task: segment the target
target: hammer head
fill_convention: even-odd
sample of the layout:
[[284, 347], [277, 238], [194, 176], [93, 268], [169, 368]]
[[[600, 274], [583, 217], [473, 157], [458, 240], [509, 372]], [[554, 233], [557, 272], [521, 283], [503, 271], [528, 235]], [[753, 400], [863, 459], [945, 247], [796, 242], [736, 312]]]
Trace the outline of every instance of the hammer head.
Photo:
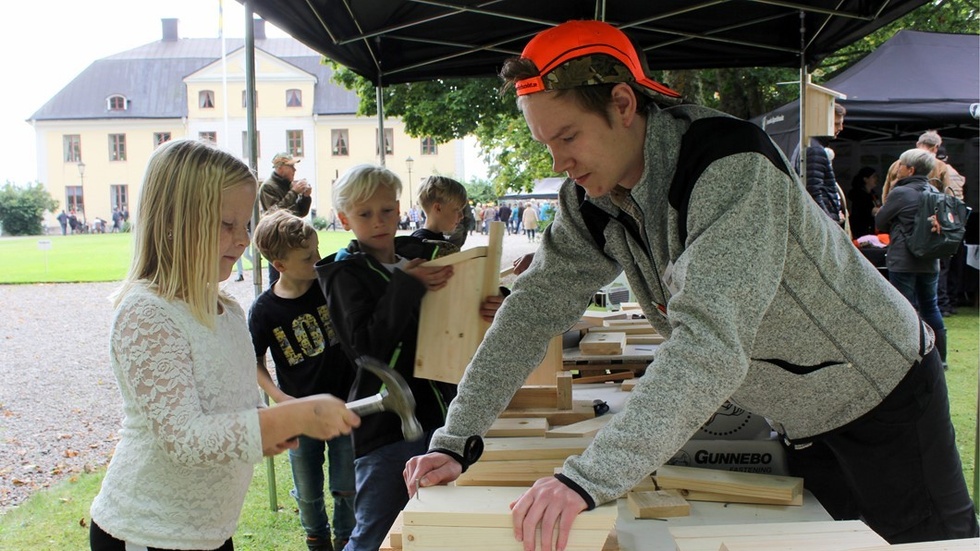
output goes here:
[[371, 357], [363, 356], [356, 360], [356, 365], [381, 379], [386, 389], [381, 395], [381, 410], [396, 413], [401, 420], [403, 436], [408, 441], [414, 441], [420, 439], [423, 435], [422, 428], [415, 415], [416, 404], [412, 391], [402, 376], [377, 359]]

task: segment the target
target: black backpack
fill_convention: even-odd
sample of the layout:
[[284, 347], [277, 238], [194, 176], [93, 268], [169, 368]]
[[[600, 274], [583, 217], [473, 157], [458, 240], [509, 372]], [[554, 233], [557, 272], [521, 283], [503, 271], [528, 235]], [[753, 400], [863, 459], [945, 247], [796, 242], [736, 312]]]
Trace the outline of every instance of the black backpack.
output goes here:
[[[914, 256], [924, 259], [945, 259], [955, 254], [964, 238], [966, 230], [966, 224], [970, 209], [959, 199], [951, 195], [937, 191], [932, 185], [927, 185], [921, 193], [912, 231], [907, 237], [906, 246]], [[934, 232], [933, 218], [938, 222], [939, 232]]]

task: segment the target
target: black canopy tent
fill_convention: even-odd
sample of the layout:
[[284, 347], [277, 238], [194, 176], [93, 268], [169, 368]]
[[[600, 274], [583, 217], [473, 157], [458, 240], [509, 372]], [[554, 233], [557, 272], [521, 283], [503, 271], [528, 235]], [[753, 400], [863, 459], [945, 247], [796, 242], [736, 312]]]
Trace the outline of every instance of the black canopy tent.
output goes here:
[[[934, 33], [903, 30], [866, 57], [821, 86], [846, 94], [847, 98], [839, 101], [847, 110], [844, 129], [831, 146], [837, 153], [834, 164], [840, 183], [847, 189], [850, 178], [862, 165], [870, 165], [882, 171], [904, 150], [914, 146], [918, 135], [929, 129], [938, 130], [943, 138], [955, 167], [967, 177], [970, 199], [976, 208], [976, 188], [980, 150], [980, 35]], [[799, 101], [794, 101], [755, 119], [789, 156], [799, 142]]]

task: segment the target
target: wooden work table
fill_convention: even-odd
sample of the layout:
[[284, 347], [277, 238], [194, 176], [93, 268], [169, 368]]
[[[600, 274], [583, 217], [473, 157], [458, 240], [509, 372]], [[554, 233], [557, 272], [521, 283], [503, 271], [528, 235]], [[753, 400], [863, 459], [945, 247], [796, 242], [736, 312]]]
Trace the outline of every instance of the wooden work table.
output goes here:
[[659, 345], [651, 344], [633, 345], [627, 343], [622, 354], [610, 355], [590, 355], [582, 354], [578, 347], [564, 348], [562, 352], [562, 366], [565, 371], [577, 370], [584, 372], [607, 371], [631, 371], [638, 376], [643, 373], [649, 363], [653, 360], [654, 354]]

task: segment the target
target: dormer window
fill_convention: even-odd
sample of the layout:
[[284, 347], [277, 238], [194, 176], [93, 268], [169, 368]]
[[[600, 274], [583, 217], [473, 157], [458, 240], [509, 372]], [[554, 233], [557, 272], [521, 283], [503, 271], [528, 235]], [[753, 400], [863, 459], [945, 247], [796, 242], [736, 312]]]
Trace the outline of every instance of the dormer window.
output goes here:
[[302, 91], [298, 89], [288, 89], [286, 92], [286, 103], [287, 107], [302, 107]]
[[107, 109], [110, 111], [126, 111], [128, 102], [125, 97], [121, 95], [114, 95], [107, 98]]

